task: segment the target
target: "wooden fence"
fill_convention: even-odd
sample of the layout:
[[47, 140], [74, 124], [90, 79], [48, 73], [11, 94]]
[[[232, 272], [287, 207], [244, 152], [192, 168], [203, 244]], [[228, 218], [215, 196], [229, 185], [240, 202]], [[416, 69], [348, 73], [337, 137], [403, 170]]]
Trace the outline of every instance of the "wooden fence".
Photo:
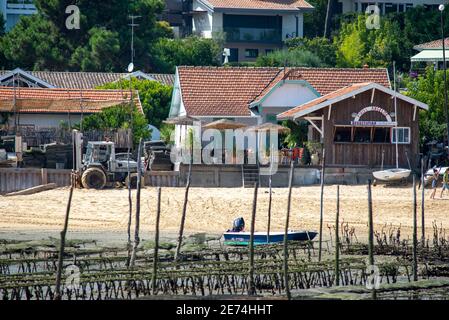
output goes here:
[[[7, 193], [21, 190], [37, 186], [43, 184], [52, 183], [56, 183], [58, 187], [70, 186], [70, 180], [71, 170], [51, 169], [25, 168], [0, 168], [0, 193]], [[179, 172], [165, 171], [159, 172], [147, 172], [145, 175], [145, 186], [162, 187], [175, 187], [179, 186]]]
[[[38, 147], [41, 145], [52, 143], [59, 143], [68, 144], [72, 143], [72, 134], [71, 130], [59, 128], [31, 127], [18, 127], [18, 132], [22, 137], [22, 141], [27, 144], [28, 147]], [[83, 131], [84, 141], [101, 141], [108, 140], [116, 143], [116, 148], [127, 148], [129, 139], [130, 136], [128, 130], [122, 129], [116, 130], [97, 130]], [[0, 130], [0, 136], [11, 134], [4, 130]]]
[[71, 170], [51, 169], [25, 168], [0, 168], [0, 193], [5, 193], [17, 191], [48, 183], [56, 183], [58, 187], [69, 186], [70, 184], [70, 180]]

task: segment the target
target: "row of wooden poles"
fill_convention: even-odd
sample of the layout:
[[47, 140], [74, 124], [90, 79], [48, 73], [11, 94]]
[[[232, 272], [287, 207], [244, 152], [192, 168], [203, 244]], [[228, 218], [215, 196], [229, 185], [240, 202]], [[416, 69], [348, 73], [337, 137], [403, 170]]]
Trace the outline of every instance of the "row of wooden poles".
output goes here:
[[[129, 259], [128, 268], [132, 270], [135, 265], [137, 250], [140, 240], [139, 232], [140, 226], [140, 206], [141, 184], [142, 175], [139, 160], [138, 165], [134, 241], [131, 247], [131, 234], [130, 229], [132, 217], [132, 209], [131, 191], [129, 194], [129, 204], [130, 208], [128, 226], [128, 247]], [[291, 300], [291, 294], [289, 286], [288, 259], [288, 233], [291, 207], [292, 187], [294, 172], [294, 165], [292, 161], [290, 168], [288, 186], [288, 194], [283, 246], [283, 274], [287, 299]], [[66, 211], [63, 229], [60, 234], [61, 238], [58, 258], [55, 293], [55, 300], [61, 299], [61, 282], [65, 242], [74, 187], [75, 175], [73, 174]], [[256, 291], [254, 279], [254, 237], [257, 206], [258, 182], [255, 182], [254, 189], [250, 232], [249, 253], [249, 285], [248, 296], [256, 295]], [[158, 262], [159, 236], [159, 230], [161, 207], [161, 188], [157, 187], [157, 203], [152, 281], [153, 294], [156, 294], [156, 286]], [[176, 263], [180, 258], [187, 208], [189, 191], [191, 183], [191, 169], [192, 163], [190, 163], [182, 211], [181, 220], [174, 259]], [[367, 188], [368, 192], [368, 247], [369, 265], [374, 266], [374, 245], [373, 214], [371, 184], [369, 179]], [[413, 280], [417, 282], [417, 198], [415, 177], [413, 174]], [[339, 249], [340, 245], [339, 236], [340, 186], [337, 184], [337, 193], [335, 231], [335, 266], [336, 286], [340, 285]], [[323, 149], [321, 177], [320, 220], [319, 240], [318, 261], [322, 259], [322, 238], [324, 214], [324, 184], [325, 162], [325, 150]], [[425, 241], [424, 200], [424, 160], [421, 161], [422, 173], [422, 241]], [[270, 198], [268, 211], [270, 222], [271, 206], [271, 185], [270, 187]], [[138, 160], [141, 156], [142, 140], [139, 141]], [[373, 288], [373, 298], [376, 298], [376, 292]], [[131, 190], [131, 185], [127, 187]]]

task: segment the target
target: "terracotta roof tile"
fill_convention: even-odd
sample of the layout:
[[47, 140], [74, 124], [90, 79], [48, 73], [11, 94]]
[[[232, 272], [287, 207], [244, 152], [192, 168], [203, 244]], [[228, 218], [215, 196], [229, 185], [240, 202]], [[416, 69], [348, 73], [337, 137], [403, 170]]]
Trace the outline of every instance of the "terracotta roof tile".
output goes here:
[[[26, 113], [95, 113], [100, 112], [105, 108], [130, 102], [130, 92], [118, 90], [98, 90], [52, 89], [30, 88], [20, 88], [0, 87], [0, 111], [5, 112], [10, 112], [14, 111], [14, 97], [15, 99], [15, 105], [21, 112]], [[138, 93], [136, 90], [134, 93], [134, 101], [141, 114], [143, 112]]]
[[278, 115], [278, 119], [287, 119], [293, 116], [299, 112], [312, 108], [322, 103], [327, 101], [344, 95], [371, 84], [368, 81], [367, 83], [359, 83], [348, 86], [319, 97], [311, 101], [291, 109], [282, 113]]
[[[442, 42], [441, 38], [439, 39], [417, 45], [414, 46], [414, 49], [420, 51], [430, 49], [442, 49]], [[449, 37], [444, 39], [446, 50], [449, 48]]]
[[386, 69], [354, 69], [308, 68], [269, 68], [207, 67], [178, 67], [182, 97], [184, 105], [188, 114], [194, 116], [250, 116], [249, 103], [257, 102], [277, 84], [284, 79], [293, 80], [306, 80], [321, 96], [355, 83], [374, 82], [390, 88], [388, 73]]
[[223, 8], [230, 9], [228, 8], [245, 9], [256, 9], [287, 10], [291, 10], [298, 11], [298, 9], [304, 9], [308, 8], [311, 9], [314, 7], [304, 0], [205, 0], [204, 2], [211, 4], [215, 8]]

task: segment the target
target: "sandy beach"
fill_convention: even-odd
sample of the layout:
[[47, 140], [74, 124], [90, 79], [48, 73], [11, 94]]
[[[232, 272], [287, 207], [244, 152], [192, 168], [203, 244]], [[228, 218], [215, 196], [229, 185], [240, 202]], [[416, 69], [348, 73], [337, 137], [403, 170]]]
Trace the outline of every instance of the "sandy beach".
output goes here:
[[[55, 234], [62, 228], [69, 191], [67, 187], [33, 195], [8, 197], [0, 197], [0, 234], [28, 233], [38, 235]], [[249, 227], [253, 194], [253, 190], [240, 188], [222, 189], [191, 188], [189, 198], [186, 225], [186, 233], [200, 232], [220, 233], [231, 227], [233, 219], [240, 216], [244, 217]], [[81, 233], [95, 238], [97, 234], [114, 233], [125, 234], [128, 220], [128, 193], [126, 189], [114, 189], [98, 191], [77, 189], [74, 192], [69, 227], [69, 232]], [[373, 201], [375, 229], [379, 230], [385, 225], [402, 226], [402, 234], [406, 236], [411, 234], [413, 205], [411, 187], [395, 187], [375, 186], [373, 190]], [[290, 229], [319, 230], [320, 186], [293, 188]], [[363, 238], [367, 229], [367, 186], [340, 186], [341, 220], [354, 227], [359, 238]], [[184, 195], [184, 188], [163, 188], [162, 196], [161, 230], [167, 234], [175, 234], [179, 227]], [[427, 231], [429, 235], [432, 229], [432, 222], [435, 221], [444, 228], [449, 228], [449, 221], [446, 217], [449, 212], [449, 195], [433, 201], [429, 200], [430, 190], [426, 190], [425, 210]], [[142, 192], [141, 223], [142, 233], [154, 231], [156, 204], [156, 188], [145, 188]], [[273, 189], [272, 230], [283, 230], [287, 203], [287, 189]], [[336, 186], [326, 186], [324, 206], [324, 237], [329, 234], [328, 226], [335, 223], [336, 193]], [[265, 231], [267, 223], [268, 189], [261, 188], [258, 195], [256, 230]], [[418, 225], [420, 225], [421, 207], [419, 190], [418, 209]]]

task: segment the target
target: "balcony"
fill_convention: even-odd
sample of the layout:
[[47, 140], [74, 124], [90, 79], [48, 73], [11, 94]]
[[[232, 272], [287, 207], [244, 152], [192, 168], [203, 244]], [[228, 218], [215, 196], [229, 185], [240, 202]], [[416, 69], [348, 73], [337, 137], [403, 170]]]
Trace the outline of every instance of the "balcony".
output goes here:
[[37, 10], [34, 4], [33, 0], [8, 0], [6, 4], [7, 14], [16, 14], [20, 15], [24, 14], [24, 15], [37, 13]]
[[227, 42], [248, 42], [271, 43], [280, 43], [282, 40], [282, 33], [280, 29], [272, 28], [238, 28], [228, 27], [223, 29], [226, 34], [226, 38]]

